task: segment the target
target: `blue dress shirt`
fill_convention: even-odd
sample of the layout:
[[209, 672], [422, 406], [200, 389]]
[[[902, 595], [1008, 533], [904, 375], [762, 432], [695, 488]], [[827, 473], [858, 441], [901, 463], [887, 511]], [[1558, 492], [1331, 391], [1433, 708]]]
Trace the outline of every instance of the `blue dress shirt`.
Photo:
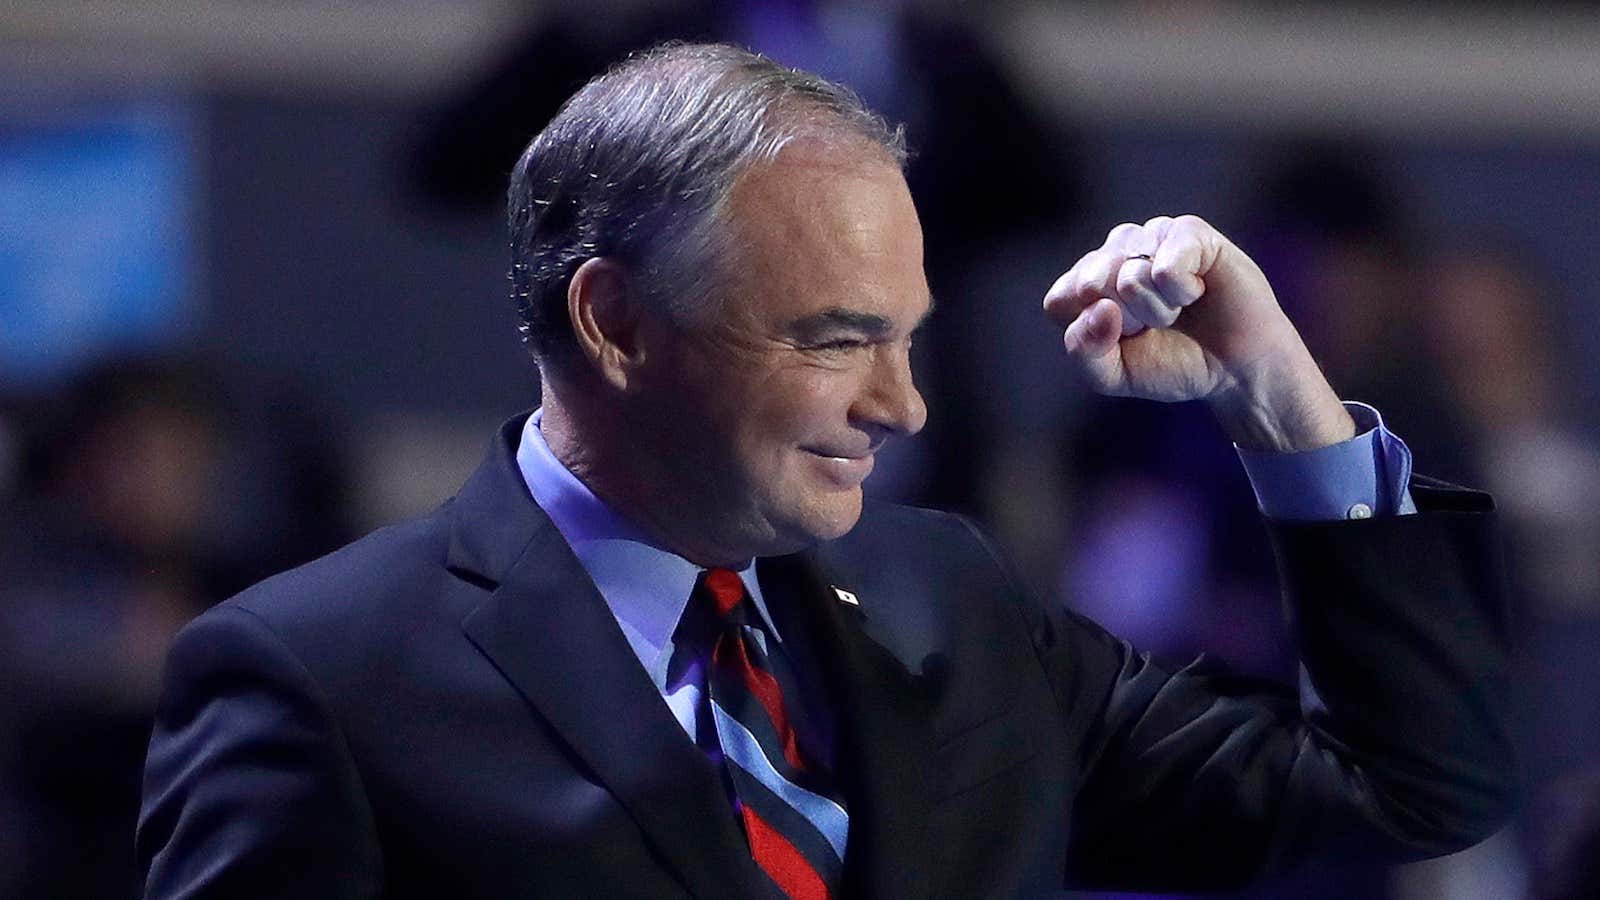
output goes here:
[[1412, 465], [1412, 455], [1405, 443], [1386, 429], [1377, 410], [1367, 404], [1346, 401], [1344, 405], [1356, 424], [1357, 435], [1349, 441], [1310, 451], [1287, 453], [1236, 448], [1251, 482], [1262, 514], [1285, 520], [1365, 519], [1374, 515], [1411, 514], [1417, 512], [1408, 490]]

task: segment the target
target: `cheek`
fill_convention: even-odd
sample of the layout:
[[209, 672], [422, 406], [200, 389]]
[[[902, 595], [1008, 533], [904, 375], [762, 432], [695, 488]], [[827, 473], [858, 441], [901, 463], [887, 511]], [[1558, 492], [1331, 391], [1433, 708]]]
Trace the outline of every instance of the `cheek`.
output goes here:
[[850, 404], [849, 375], [814, 367], [784, 373], [770, 380], [757, 398], [760, 414], [756, 426], [771, 437], [794, 443], [806, 443], [836, 435], [848, 425], [848, 413]]

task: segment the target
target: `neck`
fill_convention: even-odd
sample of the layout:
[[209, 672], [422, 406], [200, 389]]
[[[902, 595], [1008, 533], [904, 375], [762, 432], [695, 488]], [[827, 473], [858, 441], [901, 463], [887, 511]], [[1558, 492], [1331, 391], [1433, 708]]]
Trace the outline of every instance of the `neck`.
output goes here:
[[637, 422], [616, 404], [585, 396], [583, 391], [545, 379], [542, 386], [540, 431], [555, 458], [603, 502], [650, 538], [651, 542], [702, 567], [741, 568], [759, 553], [706, 529], [707, 520], [722, 518], [698, 512], [704, 506], [674, 489], [685, 483], [680, 473], [672, 471], [668, 461], [673, 455], [659, 452], [651, 444], [637, 440], [640, 434], [658, 433], [654, 423]]

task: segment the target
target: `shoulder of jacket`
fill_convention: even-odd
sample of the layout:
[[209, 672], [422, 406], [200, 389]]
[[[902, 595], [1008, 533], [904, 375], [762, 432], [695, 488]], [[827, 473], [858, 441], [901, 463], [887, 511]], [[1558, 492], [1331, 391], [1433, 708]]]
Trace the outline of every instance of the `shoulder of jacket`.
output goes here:
[[376, 530], [335, 551], [268, 578], [222, 603], [218, 608], [236, 608], [248, 612], [285, 636], [303, 628], [320, 628], [348, 622], [353, 626], [360, 621], [372, 622], [385, 611], [393, 613], [397, 604], [415, 603], [426, 592], [423, 587], [443, 575], [450, 534], [448, 519], [438, 513]]

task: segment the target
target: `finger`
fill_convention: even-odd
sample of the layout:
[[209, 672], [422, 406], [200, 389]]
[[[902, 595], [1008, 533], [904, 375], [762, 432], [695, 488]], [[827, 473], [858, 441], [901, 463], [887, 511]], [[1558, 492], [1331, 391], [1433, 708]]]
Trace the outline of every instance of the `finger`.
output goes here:
[[1168, 231], [1151, 260], [1150, 284], [1166, 305], [1173, 308], [1183, 308], [1195, 302], [1204, 292], [1205, 286], [1200, 274], [1203, 270], [1204, 250], [1197, 235], [1174, 227]]
[[1133, 311], [1121, 298], [1115, 298], [1114, 302], [1118, 305], [1121, 316], [1121, 326], [1120, 333], [1122, 337], [1129, 337], [1139, 334], [1149, 327], [1147, 322], [1137, 315]]
[[1110, 229], [1101, 247], [1085, 255], [1053, 283], [1044, 298], [1044, 308], [1066, 325], [1088, 305], [1103, 297], [1115, 297], [1115, 278], [1118, 268], [1130, 254], [1152, 254], [1156, 243], [1145, 236], [1145, 227], [1129, 222], [1124, 222]]
[[1148, 285], [1148, 264], [1157, 247], [1156, 233], [1148, 226], [1125, 223], [1113, 229], [1108, 235], [1107, 246], [1118, 251], [1125, 257], [1118, 269], [1113, 289], [1114, 295], [1124, 314], [1122, 332], [1124, 336], [1136, 335], [1146, 327], [1160, 328], [1169, 326], [1175, 317], [1157, 298], [1153, 304], [1148, 292], [1142, 293], [1136, 290], [1124, 290], [1125, 285], [1140, 280], [1140, 273], [1146, 274], [1143, 280]]
[[1165, 239], [1175, 221], [1173, 217], [1165, 215], [1160, 215], [1147, 220], [1143, 225], [1143, 230], [1151, 242], [1151, 249], [1147, 251], [1153, 255], [1155, 247], [1159, 246], [1160, 242]]
[[1103, 244], [1103, 249], [1121, 252], [1125, 256], [1137, 253], [1148, 252], [1144, 247], [1143, 233], [1144, 229], [1139, 225], [1129, 222], [1124, 222], [1110, 229]]
[[1117, 393], [1122, 390], [1123, 374], [1119, 335], [1122, 329], [1120, 307], [1109, 298], [1102, 298], [1086, 308], [1068, 327], [1063, 339], [1069, 361], [1091, 388], [1100, 393]]
[[1046, 292], [1043, 302], [1043, 309], [1065, 327], [1082, 310], [1082, 306], [1075, 303], [1078, 265], [1076, 264], [1059, 277]]
[[[1116, 291], [1117, 277], [1126, 260], [1125, 251], [1109, 246], [1086, 255], [1079, 265], [1077, 305], [1081, 310], [1103, 298], [1114, 300], [1120, 307], [1120, 336], [1130, 336], [1140, 333], [1149, 324], [1131, 311]], [[1118, 243], [1128, 240], [1138, 230], [1139, 226], [1129, 224], [1115, 228], [1108, 237], [1108, 245], [1114, 240]]]
[[1044, 310], [1064, 326], [1075, 319], [1085, 308], [1102, 298], [1115, 298], [1115, 279], [1117, 268], [1123, 260], [1120, 255], [1102, 248], [1085, 255], [1053, 285], [1044, 300]]
[[1155, 287], [1151, 276], [1152, 266], [1151, 261], [1142, 257], [1133, 257], [1128, 259], [1120, 269], [1116, 286], [1119, 303], [1147, 326], [1154, 328], [1169, 328], [1177, 319], [1182, 308], [1169, 305]]

